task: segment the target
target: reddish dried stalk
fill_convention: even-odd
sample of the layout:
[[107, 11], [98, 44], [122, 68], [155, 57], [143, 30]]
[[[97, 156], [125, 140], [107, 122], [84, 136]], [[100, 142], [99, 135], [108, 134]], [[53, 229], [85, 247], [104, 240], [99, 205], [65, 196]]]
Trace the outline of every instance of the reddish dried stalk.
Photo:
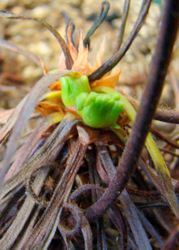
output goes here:
[[104, 194], [94, 205], [87, 209], [86, 214], [87, 218], [91, 220], [96, 218], [102, 215], [113, 203], [117, 198], [126, 185], [132, 172], [133, 172], [137, 163], [148, 133], [152, 119], [154, 116], [156, 108], [160, 98], [162, 89], [164, 84], [164, 80], [166, 75], [177, 33], [178, 24], [177, 15], [174, 15], [176, 12], [178, 1], [176, 0], [167, 0], [165, 6], [158, 40], [156, 48], [154, 55], [152, 59], [151, 67], [147, 84], [143, 94], [141, 102], [134, 125], [130, 136], [126, 146], [119, 165], [117, 169], [117, 173], [111, 181], [107, 189]]

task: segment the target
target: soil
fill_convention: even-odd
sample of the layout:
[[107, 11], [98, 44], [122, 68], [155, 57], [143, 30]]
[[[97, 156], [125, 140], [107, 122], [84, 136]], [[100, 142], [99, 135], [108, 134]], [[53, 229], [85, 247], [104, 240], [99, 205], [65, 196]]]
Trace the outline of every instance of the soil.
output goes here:
[[[59, 31], [65, 38], [65, 22], [61, 13], [64, 9], [70, 17], [79, 32], [82, 30], [84, 36], [92, 25], [95, 18], [100, 11], [101, 5], [101, 1], [87, 0], [66, 1], [62, 0], [56, 1], [52, 0], [40, 1], [15, 0], [5, 1], [0, 2], [0, 10], [10, 11], [16, 14], [20, 14], [25, 16], [43, 18]], [[119, 84], [126, 92], [138, 98], [141, 96], [143, 85], [145, 82], [149, 67], [153, 50], [156, 43], [156, 38], [158, 33], [160, 18], [161, 6], [156, 4], [152, 4], [149, 14], [141, 31], [122, 61], [115, 67], [121, 69], [121, 74]], [[41, 58], [49, 70], [58, 68], [58, 63], [61, 52], [61, 48], [56, 40], [49, 31], [37, 22], [20, 20], [9, 20], [1, 18], [0, 29], [1, 38], [11, 42], [21, 48], [31, 52]], [[10, 99], [5, 101], [1, 100], [0, 105], [5, 108], [10, 108], [14, 106], [22, 96], [35, 82], [42, 74], [41, 69], [23, 57], [14, 53], [0, 48], [0, 56], [2, 63], [1, 70], [1, 74], [13, 74], [14, 77], [19, 77], [21, 81], [15, 81], [22, 87], [20, 91], [24, 93], [18, 93], [17, 89], [5, 89], [3, 94], [9, 94]], [[109, 59], [115, 47], [119, 28], [121, 24], [121, 20], [124, 1], [111, 0], [110, 5], [109, 18], [96, 30], [91, 39], [91, 47], [90, 59], [92, 63], [93, 57], [99, 49], [101, 44], [105, 39], [106, 47], [104, 60]], [[141, 3], [139, 0], [133, 0], [131, 3], [131, 8], [126, 28], [124, 40], [127, 38], [137, 18]], [[168, 96], [165, 96], [166, 104], [173, 107], [174, 103], [170, 99], [168, 104]], [[172, 88], [167, 86], [167, 93], [173, 94]], [[1, 80], [1, 85], [5, 85], [4, 81]], [[13, 87], [13, 82], [7, 86]], [[15, 98], [17, 95], [17, 102]]]

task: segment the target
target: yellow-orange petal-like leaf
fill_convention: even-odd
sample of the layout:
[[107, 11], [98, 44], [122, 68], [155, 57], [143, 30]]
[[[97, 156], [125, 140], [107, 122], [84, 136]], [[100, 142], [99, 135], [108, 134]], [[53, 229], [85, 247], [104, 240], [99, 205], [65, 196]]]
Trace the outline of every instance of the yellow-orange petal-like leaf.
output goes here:
[[54, 112], [59, 112], [63, 114], [64, 112], [61, 106], [59, 105], [61, 104], [57, 104], [52, 102], [40, 102], [36, 107], [36, 112], [40, 113], [44, 116], [48, 116], [50, 114]]
[[51, 114], [47, 117], [47, 121], [51, 122], [53, 125], [58, 123], [62, 121], [65, 115], [64, 113], [59, 112], [55, 112]]
[[56, 81], [54, 82], [50, 85], [50, 89], [53, 91], [61, 90], [61, 82], [60, 81]]
[[121, 73], [121, 70], [119, 70], [115, 72], [110, 74], [111, 75], [108, 75], [104, 77], [99, 80], [97, 80], [91, 83], [91, 88], [99, 87], [101, 86], [106, 87], [115, 88], [118, 82], [120, 73]]

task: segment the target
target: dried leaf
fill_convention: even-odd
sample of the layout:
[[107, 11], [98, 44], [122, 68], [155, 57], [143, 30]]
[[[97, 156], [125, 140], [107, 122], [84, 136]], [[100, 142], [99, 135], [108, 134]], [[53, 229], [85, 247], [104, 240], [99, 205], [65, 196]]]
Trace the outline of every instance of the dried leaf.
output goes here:
[[92, 233], [90, 225], [88, 221], [83, 214], [82, 219], [82, 224], [81, 229], [83, 236], [85, 245], [85, 249], [92, 250], [93, 248], [93, 242]]
[[54, 72], [49, 72], [36, 83], [29, 94], [24, 98], [18, 106], [18, 107], [12, 115], [11, 121], [13, 118], [14, 124], [9, 126], [8, 125], [8, 130], [13, 127], [12, 132], [7, 145], [7, 149], [5, 153], [3, 164], [1, 169], [0, 170], [0, 188], [2, 184], [5, 176], [9, 168], [10, 164], [10, 163], [17, 147], [19, 138], [20, 138], [21, 134], [23, 131], [27, 122], [30, 117], [32, 112], [33, 112], [38, 101], [43, 94], [44, 92], [49, 86], [52, 82], [57, 80], [61, 77], [70, 72], [68, 71], [61, 70]]
[[31, 235], [24, 246], [24, 247], [28, 248], [32, 248], [38, 245], [40, 248], [43, 247], [47, 247], [49, 244], [55, 232], [57, 226], [56, 221], [58, 224], [58, 219], [57, 219], [60, 215], [62, 210], [62, 206], [63, 204], [67, 199], [75, 178], [75, 176], [80, 166], [86, 151], [86, 147], [82, 147], [79, 142], [78, 144], [74, 150], [73, 154], [69, 156], [70, 158], [63, 174], [58, 184], [51, 200], [47, 208], [34, 228]]
[[17, 157], [11, 166], [5, 177], [5, 181], [6, 181], [10, 178], [16, 173], [18, 172], [18, 171], [21, 167], [29, 158], [33, 153], [36, 148], [37, 148], [38, 142], [40, 139], [42, 135], [51, 125], [51, 124], [47, 122], [48, 119], [44, 118], [32, 133], [25, 144], [22, 147], [19, 152]]
[[152, 249], [150, 242], [147, 235], [145, 231], [137, 214], [137, 212], [135, 206], [129, 196], [126, 190], [124, 190], [120, 196], [119, 198], [121, 203], [122, 203], [123, 209], [125, 212], [126, 219], [127, 219], [133, 234], [135, 239], [135, 241], [139, 249]]
[[[0, 244], [3, 249], [10, 249], [13, 245], [16, 240], [17, 240], [19, 235], [24, 227], [25, 224], [29, 218], [34, 207], [35, 203], [33, 199], [29, 196], [27, 196], [21, 208], [18, 212], [18, 213], [13, 222], [6, 232], [3, 237], [0, 241]], [[44, 173], [40, 173], [36, 178], [33, 185], [36, 193], [39, 193], [44, 182], [47, 172], [42, 172]]]
[[22, 184], [24, 181], [29, 175], [33, 170], [44, 163], [53, 161], [56, 157], [57, 155], [63, 147], [63, 143], [65, 139], [67, 139], [68, 136], [74, 126], [77, 122], [78, 121], [71, 121], [64, 119], [57, 127], [49, 137], [44, 145], [36, 152], [34, 154], [21, 168], [19, 172], [10, 179], [4, 183], [3, 187], [1, 188], [0, 195], [1, 202], [3, 202], [2, 198], [6, 196], [11, 191], [15, 188]]
[[14, 110], [15, 109], [3, 110], [0, 109], [0, 125], [2, 125], [6, 124], [7, 121]]

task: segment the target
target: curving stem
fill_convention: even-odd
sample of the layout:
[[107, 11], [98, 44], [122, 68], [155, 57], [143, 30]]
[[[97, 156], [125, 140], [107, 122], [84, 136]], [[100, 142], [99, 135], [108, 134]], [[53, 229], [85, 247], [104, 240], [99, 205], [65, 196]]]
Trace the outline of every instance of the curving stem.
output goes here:
[[[118, 41], [118, 44], [120, 49], [108, 60], [95, 71], [88, 77], [90, 82], [92, 82], [95, 80], [99, 79], [108, 72], [115, 67], [118, 63], [123, 57], [128, 50], [132, 43], [135, 38], [140, 30], [144, 22], [146, 17], [152, 0], [143, 0], [139, 14], [135, 24], [132, 30], [127, 39], [120, 48], [120, 45], [121, 41]], [[119, 35], [123, 33], [124, 31], [125, 26], [125, 22], [124, 19], [125, 19], [128, 17], [126, 16], [126, 18], [125, 17], [123, 19], [121, 28], [120, 33]], [[126, 15], [125, 13], [124, 12], [124, 16]]]
[[164, 80], [166, 75], [170, 60], [174, 44], [176, 39], [178, 26], [178, 19], [179, 13], [177, 13], [177, 5], [179, 5], [178, 0], [166, 0], [158, 39], [156, 48], [152, 59], [150, 71], [147, 84], [144, 91], [139, 108], [132, 131], [124, 151], [115, 176], [114, 176], [104, 194], [94, 205], [87, 209], [86, 214], [87, 218], [91, 220], [95, 219], [102, 215], [113, 203], [119, 195], [123, 190], [127, 183], [131, 175], [134, 170], [145, 142], [146, 137], [150, 128], [151, 121], [154, 116], [156, 108], [160, 98], [162, 89], [164, 84]]

